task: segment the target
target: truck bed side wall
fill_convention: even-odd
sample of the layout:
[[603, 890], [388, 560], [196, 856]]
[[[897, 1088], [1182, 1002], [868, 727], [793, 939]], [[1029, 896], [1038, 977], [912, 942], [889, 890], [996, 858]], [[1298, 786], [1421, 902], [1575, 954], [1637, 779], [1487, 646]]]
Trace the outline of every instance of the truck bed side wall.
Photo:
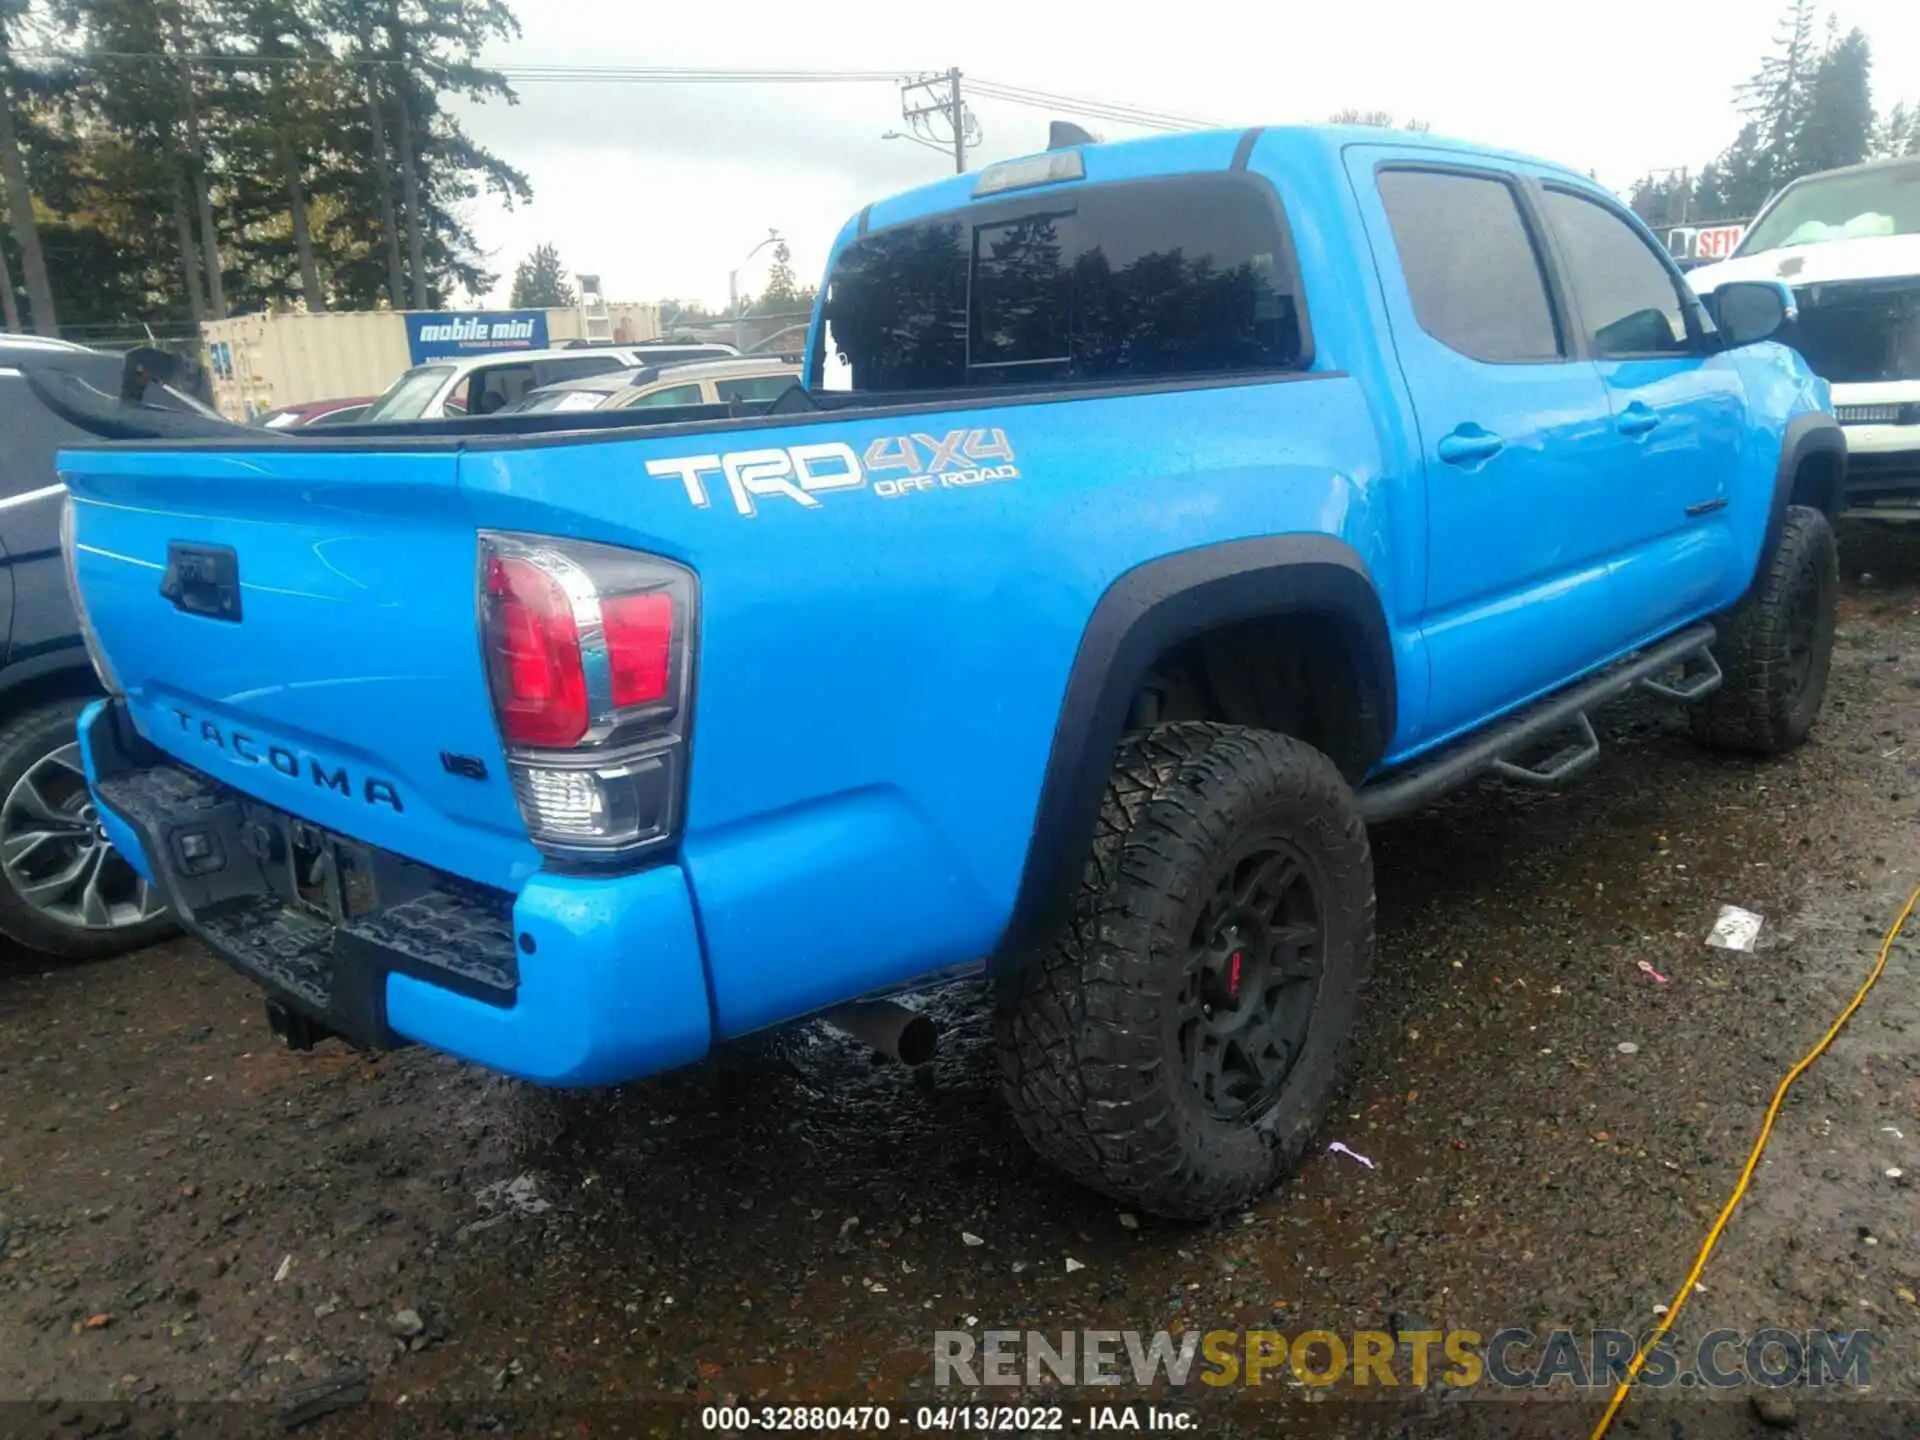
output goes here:
[[[506, 449], [463, 456], [462, 487], [487, 525], [584, 536], [672, 555], [699, 573], [703, 608], [684, 861], [697, 898], [720, 1034], [740, 1033], [867, 991], [979, 960], [994, 947], [1014, 904], [1067, 679], [1088, 618], [1107, 589], [1131, 568], [1174, 552], [1248, 537], [1311, 532], [1339, 537], [1379, 574], [1390, 616], [1393, 571], [1384, 565], [1378, 449], [1366, 403], [1352, 377], [1331, 375], [964, 409], [826, 417], [788, 426], [632, 441]], [[801, 445], [845, 444], [857, 457], [938, 443], [955, 433], [1003, 436], [1017, 477], [883, 495], [882, 474], [804, 505], [785, 495], [754, 496], [743, 515], [718, 468], [702, 472], [700, 506], [682, 480], [646, 468], [725, 446], [773, 455]]]

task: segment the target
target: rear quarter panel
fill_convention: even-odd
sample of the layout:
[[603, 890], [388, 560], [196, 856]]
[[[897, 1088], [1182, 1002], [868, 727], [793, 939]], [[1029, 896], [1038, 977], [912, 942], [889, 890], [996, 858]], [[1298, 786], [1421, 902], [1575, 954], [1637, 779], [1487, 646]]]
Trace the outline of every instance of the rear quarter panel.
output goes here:
[[[684, 860], [698, 901], [720, 1034], [737, 1034], [850, 997], [977, 961], [992, 949], [1012, 911], [1069, 670], [1093, 607], [1118, 576], [1150, 559], [1219, 541], [1300, 531], [1336, 535], [1389, 576], [1380, 521], [1381, 465], [1366, 404], [1353, 378], [1330, 376], [895, 416], [875, 412], [680, 436], [508, 448], [463, 456], [462, 488], [485, 525], [603, 540], [672, 556], [699, 574], [702, 610]], [[718, 471], [707, 472], [700, 506], [681, 479], [647, 467], [712, 452], [842, 443], [863, 458], [877, 442], [928, 449], [955, 430], [1003, 434], [1017, 477], [889, 495], [876, 481], [814, 495], [815, 505], [769, 495], [741, 514]]]

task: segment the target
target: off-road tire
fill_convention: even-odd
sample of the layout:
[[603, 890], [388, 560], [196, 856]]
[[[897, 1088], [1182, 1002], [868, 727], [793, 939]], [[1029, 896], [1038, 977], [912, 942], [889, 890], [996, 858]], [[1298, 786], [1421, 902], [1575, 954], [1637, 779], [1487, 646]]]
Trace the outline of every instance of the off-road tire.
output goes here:
[[[1078, 1180], [1131, 1206], [1172, 1218], [1205, 1219], [1245, 1205], [1275, 1185], [1296, 1164], [1338, 1088], [1374, 944], [1374, 887], [1368, 837], [1354, 794], [1329, 758], [1299, 741], [1269, 732], [1216, 724], [1176, 723], [1128, 736], [1118, 750], [1080, 891], [1060, 932], [1000, 981], [995, 1039], [1003, 1090], [1021, 1133], [1037, 1152]], [[1221, 1120], [1187, 1081], [1178, 1044], [1179, 994], [1189, 975], [1190, 940], [1213, 882], [1249, 834], [1282, 833], [1313, 873], [1321, 919], [1318, 994], [1295, 1061], [1266, 1108], [1240, 1121]]]
[[[1797, 506], [1788, 508], [1776, 547], [1762, 562], [1757, 584], [1741, 605], [1716, 620], [1719, 634], [1712, 651], [1725, 677], [1720, 688], [1690, 712], [1694, 738], [1713, 748], [1757, 755], [1780, 755], [1801, 745], [1818, 717], [1829, 678], [1839, 581], [1836, 541], [1826, 516], [1817, 509]], [[1809, 647], [1803, 664], [1795, 661], [1795, 633]]]
[[[175, 933], [176, 927], [165, 911], [150, 919], [105, 930], [63, 923], [34, 906], [20, 894], [7, 870], [0, 867], [0, 935], [39, 953], [66, 959], [99, 958], [150, 945]], [[61, 747], [75, 743], [77, 718], [87, 702], [81, 699], [52, 700], [18, 713], [0, 731], [0, 803], [10, 794], [23, 775]]]

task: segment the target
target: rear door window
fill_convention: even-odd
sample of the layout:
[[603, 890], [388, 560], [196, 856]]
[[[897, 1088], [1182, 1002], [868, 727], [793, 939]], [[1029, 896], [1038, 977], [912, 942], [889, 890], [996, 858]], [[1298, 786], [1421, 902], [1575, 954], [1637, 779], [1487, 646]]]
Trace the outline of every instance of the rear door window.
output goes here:
[[518, 364], [494, 366], [476, 370], [467, 379], [467, 413], [476, 416], [492, 414], [522, 399], [535, 385], [535, 373], [533, 364], [523, 362]]
[[1510, 183], [1495, 177], [1447, 171], [1401, 169], [1380, 171], [1377, 181], [1419, 327], [1451, 349], [1472, 359], [1501, 363], [1555, 360], [1563, 355], [1540, 259]]
[[608, 408], [651, 408], [684, 405], [697, 405], [705, 402], [701, 387], [698, 383], [690, 383], [639, 394], [630, 399], [622, 399]]
[[968, 386], [1173, 377], [1302, 368], [1310, 359], [1304, 308], [1279, 201], [1265, 181], [1234, 173], [1046, 191], [884, 229], [844, 246], [830, 276], [815, 384], [831, 360], [846, 366], [855, 391], [912, 391]]

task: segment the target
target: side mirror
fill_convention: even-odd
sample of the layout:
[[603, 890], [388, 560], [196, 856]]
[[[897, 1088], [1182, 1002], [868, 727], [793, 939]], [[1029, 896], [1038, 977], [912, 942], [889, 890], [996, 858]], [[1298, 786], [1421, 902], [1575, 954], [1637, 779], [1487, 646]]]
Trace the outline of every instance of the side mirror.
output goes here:
[[1775, 338], [1797, 317], [1797, 305], [1790, 287], [1776, 280], [1726, 283], [1713, 292], [1712, 313], [1726, 348], [1732, 348]]
[[139, 347], [127, 352], [122, 363], [121, 400], [130, 403], [142, 403], [150, 386], [173, 386], [182, 378], [185, 367], [180, 357], [157, 348]]

